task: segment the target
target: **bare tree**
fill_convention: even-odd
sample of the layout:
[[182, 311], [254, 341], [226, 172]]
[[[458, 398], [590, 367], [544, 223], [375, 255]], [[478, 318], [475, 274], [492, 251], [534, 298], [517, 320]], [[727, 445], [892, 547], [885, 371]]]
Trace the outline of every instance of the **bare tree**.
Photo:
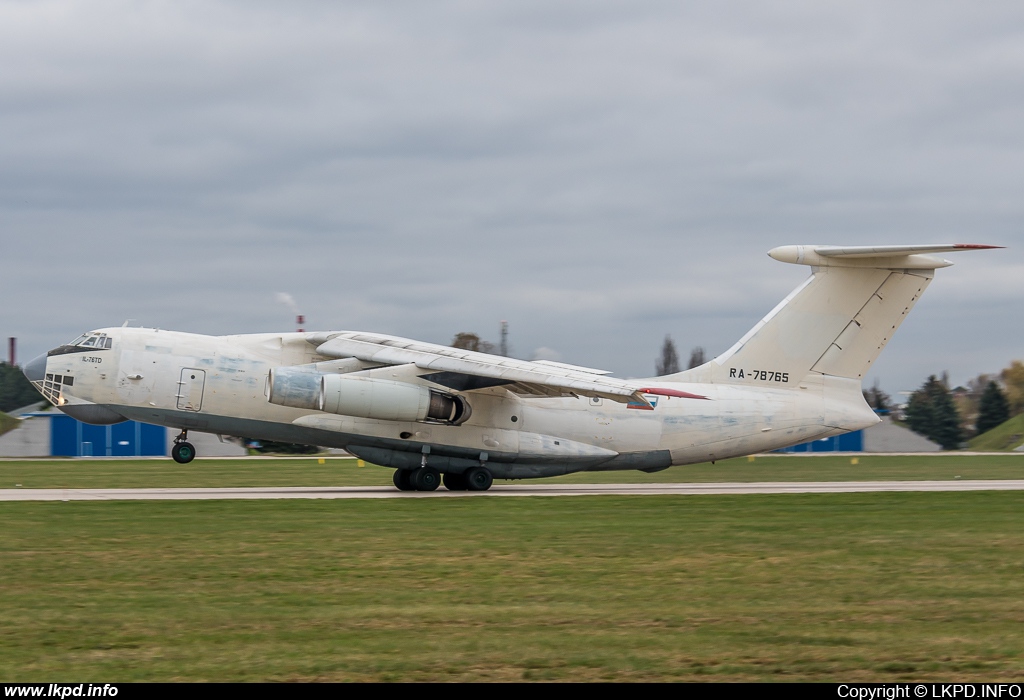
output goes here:
[[697, 346], [691, 352], [688, 368], [694, 368], [704, 364], [706, 362], [705, 351], [703, 347]]
[[1017, 415], [1024, 411], [1024, 363], [1018, 360], [1013, 360], [1009, 366], [1003, 370], [1000, 375], [1007, 398], [1010, 404], [1010, 409], [1011, 415]]
[[454, 338], [451, 344], [452, 347], [478, 352], [487, 353], [493, 353], [496, 347], [491, 343], [480, 339], [476, 333], [460, 332]]
[[677, 373], [680, 369], [678, 355], [674, 344], [669, 335], [667, 335], [664, 341], [660, 359], [656, 361], [656, 376], [662, 376]]
[[881, 390], [878, 380], [876, 379], [871, 389], [862, 391], [864, 397], [869, 406], [877, 411], [882, 411], [889, 412], [892, 408], [892, 399], [888, 394]]

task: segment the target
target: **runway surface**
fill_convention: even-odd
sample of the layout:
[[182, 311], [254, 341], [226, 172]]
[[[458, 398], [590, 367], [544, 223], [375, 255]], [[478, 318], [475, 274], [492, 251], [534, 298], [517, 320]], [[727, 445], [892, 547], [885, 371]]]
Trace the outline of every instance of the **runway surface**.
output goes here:
[[90, 501], [135, 500], [300, 499], [445, 498], [523, 496], [646, 495], [757, 494], [961, 491], [1006, 490], [1024, 490], [1024, 480], [948, 480], [941, 481], [806, 482], [622, 484], [497, 484], [486, 492], [454, 492], [441, 488], [433, 492], [401, 492], [391, 487], [278, 487], [256, 488], [157, 488], [135, 489], [0, 489], [0, 501]]

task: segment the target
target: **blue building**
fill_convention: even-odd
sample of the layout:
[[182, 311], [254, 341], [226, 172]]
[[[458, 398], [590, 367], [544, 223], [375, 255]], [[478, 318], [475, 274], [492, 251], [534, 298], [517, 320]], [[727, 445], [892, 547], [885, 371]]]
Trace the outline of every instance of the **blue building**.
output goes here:
[[89, 456], [165, 456], [167, 452], [167, 428], [131, 421], [110, 425], [92, 425], [84, 423], [62, 413], [48, 412], [32, 415], [49, 417], [51, 455], [76, 457]]
[[846, 452], [860, 452], [864, 450], [864, 431], [860, 430], [840, 435], [816, 440], [777, 450], [777, 452], [792, 453]]

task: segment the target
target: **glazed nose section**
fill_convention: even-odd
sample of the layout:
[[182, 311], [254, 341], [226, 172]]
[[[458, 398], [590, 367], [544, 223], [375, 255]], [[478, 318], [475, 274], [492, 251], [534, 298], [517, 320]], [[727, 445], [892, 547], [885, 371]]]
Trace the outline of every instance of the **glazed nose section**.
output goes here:
[[47, 360], [47, 355], [43, 354], [33, 359], [23, 367], [23, 374], [31, 381], [40, 382], [44, 380]]

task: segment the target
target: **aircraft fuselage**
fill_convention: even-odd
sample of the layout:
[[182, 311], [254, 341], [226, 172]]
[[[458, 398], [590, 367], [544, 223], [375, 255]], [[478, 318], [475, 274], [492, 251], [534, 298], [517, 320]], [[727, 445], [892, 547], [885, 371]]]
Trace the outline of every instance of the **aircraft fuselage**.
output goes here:
[[[51, 399], [64, 411], [89, 422], [114, 422], [123, 418], [180, 429], [267, 440], [344, 448], [374, 463], [409, 470], [426, 463], [443, 472], [459, 473], [482, 463], [498, 478], [529, 478], [587, 470], [660, 469], [771, 450], [870, 426], [879, 420], [862, 400], [859, 381], [812, 374], [781, 387], [778, 378], [758, 372], [745, 384], [659, 382], [658, 378], [644, 380], [643, 387], [666, 387], [702, 398], [650, 395], [650, 406], [637, 406], [598, 397], [539, 397], [518, 395], [499, 385], [462, 393], [472, 410], [469, 418], [457, 426], [437, 421], [384, 420], [280, 405], [268, 401], [270, 370], [330, 362], [335, 359], [319, 355], [304, 333], [210, 336], [142, 328], [109, 328], [93, 332], [109, 339], [108, 347], [63, 347], [51, 351], [44, 366]], [[416, 366], [361, 363], [352, 375], [438, 389]]]

